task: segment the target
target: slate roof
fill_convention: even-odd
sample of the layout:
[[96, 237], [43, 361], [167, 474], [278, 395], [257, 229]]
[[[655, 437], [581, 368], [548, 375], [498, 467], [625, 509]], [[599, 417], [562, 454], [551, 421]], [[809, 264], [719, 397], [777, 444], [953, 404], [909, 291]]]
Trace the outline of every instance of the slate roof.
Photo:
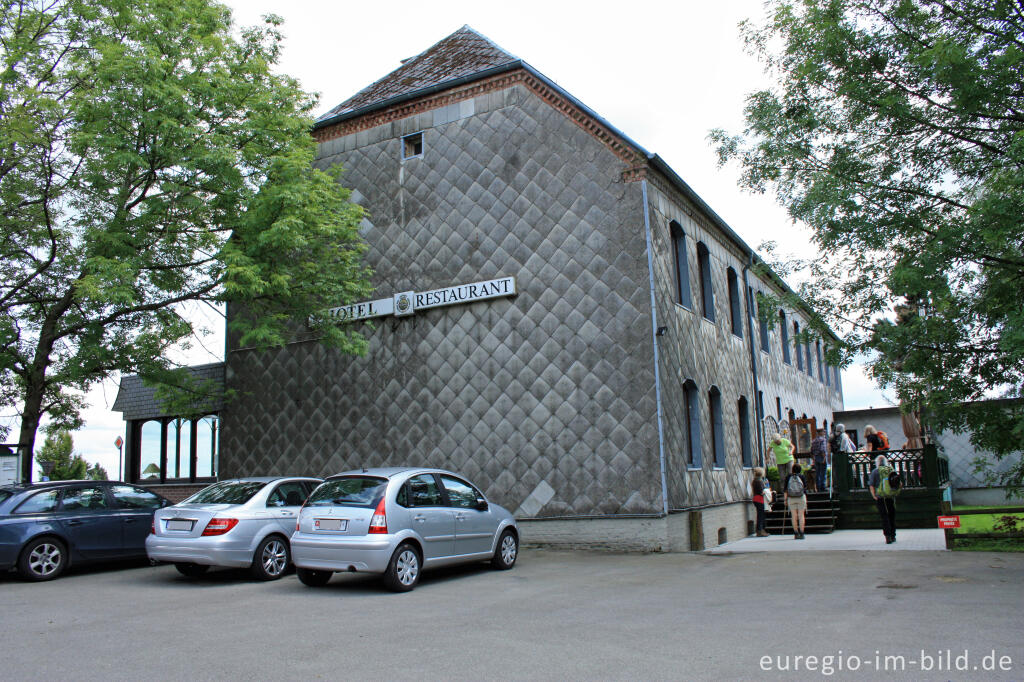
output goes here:
[[[124, 421], [146, 419], [177, 415], [168, 413], [154, 397], [155, 388], [144, 385], [140, 376], [128, 375], [121, 378], [118, 394], [111, 409], [122, 412]], [[195, 379], [215, 381], [219, 389], [214, 396], [196, 406], [197, 411], [212, 412], [220, 410], [223, 406], [223, 395], [225, 383], [225, 364], [224, 362], [188, 367]]]
[[400, 96], [493, 68], [518, 61], [516, 57], [508, 53], [479, 33], [466, 25], [418, 55], [404, 61], [400, 67], [365, 88], [318, 118], [322, 121]]

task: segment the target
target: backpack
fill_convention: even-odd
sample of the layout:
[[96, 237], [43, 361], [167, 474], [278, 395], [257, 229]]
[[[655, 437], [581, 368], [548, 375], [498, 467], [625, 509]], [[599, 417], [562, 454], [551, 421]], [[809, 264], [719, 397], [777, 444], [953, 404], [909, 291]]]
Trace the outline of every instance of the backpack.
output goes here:
[[890, 466], [884, 466], [879, 468], [879, 485], [876, 491], [876, 495], [881, 498], [893, 498], [898, 495], [902, 487], [902, 480], [899, 474]]
[[786, 492], [789, 497], [803, 497], [805, 493], [805, 487], [803, 478], [801, 474], [791, 474], [788, 479]]
[[884, 431], [877, 431], [877, 435], [880, 440], [882, 444], [882, 449], [886, 450], [890, 449], [890, 445], [887, 436]]
[[842, 433], [838, 433], [833, 435], [829, 441], [829, 447], [832, 454], [835, 455], [842, 451]]

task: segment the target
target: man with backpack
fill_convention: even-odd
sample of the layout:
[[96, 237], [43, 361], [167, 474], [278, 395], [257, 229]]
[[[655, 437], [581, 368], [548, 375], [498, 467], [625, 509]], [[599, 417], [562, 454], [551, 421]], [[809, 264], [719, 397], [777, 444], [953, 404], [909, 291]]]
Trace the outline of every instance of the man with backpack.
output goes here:
[[792, 473], [788, 475], [783, 484], [784, 498], [786, 506], [790, 509], [795, 539], [799, 540], [804, 539], [805, 523], [805, 518], [807, 506], [807, 501], [804, 481], [801, 466], [795, 462], [792, 467]]
[[825, 429], [818, 429], [817, 434], [811, 445], [811, 453], [813, 461], [815, 476], [815, 486], [817, 491], [821, 492], [826, 490], [826, 471], [827, 471], [829, 455]]
[[868, 484], [869, 490], [876, 503], [881, 520], [883, 532], [886, 539], [886, 544], [894, 543], [896, 539], [895, 510], [895, 498], [902, 486], [900, 477], [889, 464], [887, 458], [883, 455], [879, 455], [876, 459], [876, 467], [870, 474]]

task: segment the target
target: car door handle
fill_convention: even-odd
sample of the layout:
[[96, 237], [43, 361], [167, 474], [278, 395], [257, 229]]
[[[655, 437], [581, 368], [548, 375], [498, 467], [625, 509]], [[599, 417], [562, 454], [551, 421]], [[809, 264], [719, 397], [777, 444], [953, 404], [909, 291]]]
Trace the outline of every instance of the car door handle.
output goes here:
[[456, 515], [456, 520], [461, 521], [465, 521], [466, 517], [466, 515], [461, 513], [457, 514]]
[[284, 516], [293, 516], [294, 512], [286, 510], [282, 510], [281, 513]]
[[136, 521], [136, 519], [132, 518], [125, 518], [124, 521], [126, 524], [135, 523]]
[[413, 517], [415, 521], [422, 522], [426, 521], [426, 517], [423, 515], [417, 515]]
[[73, 526], [82, 525], [83, 521], [74, 519], [68, 521], [68, 526]]

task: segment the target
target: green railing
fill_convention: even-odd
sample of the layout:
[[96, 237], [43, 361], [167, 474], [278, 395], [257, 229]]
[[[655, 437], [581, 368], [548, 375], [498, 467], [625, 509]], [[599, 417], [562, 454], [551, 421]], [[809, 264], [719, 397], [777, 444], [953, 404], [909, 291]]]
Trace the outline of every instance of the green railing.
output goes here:
[[948, 459], [943, 455], [939, 454], [935, 445], [930, 444], [920, 449], [895, 449], [877, 453], [868, 452], [840, 453], [834, 455], [832, 464], [834, 493], [843, 496], [866, 489], [869, 475], [874, 466], [874, 461], [878, 454], [884, 454], [892, 467], [900, 476], [904, 487], [908, 489], [937, 489], [949, 483], [949, 472]]

